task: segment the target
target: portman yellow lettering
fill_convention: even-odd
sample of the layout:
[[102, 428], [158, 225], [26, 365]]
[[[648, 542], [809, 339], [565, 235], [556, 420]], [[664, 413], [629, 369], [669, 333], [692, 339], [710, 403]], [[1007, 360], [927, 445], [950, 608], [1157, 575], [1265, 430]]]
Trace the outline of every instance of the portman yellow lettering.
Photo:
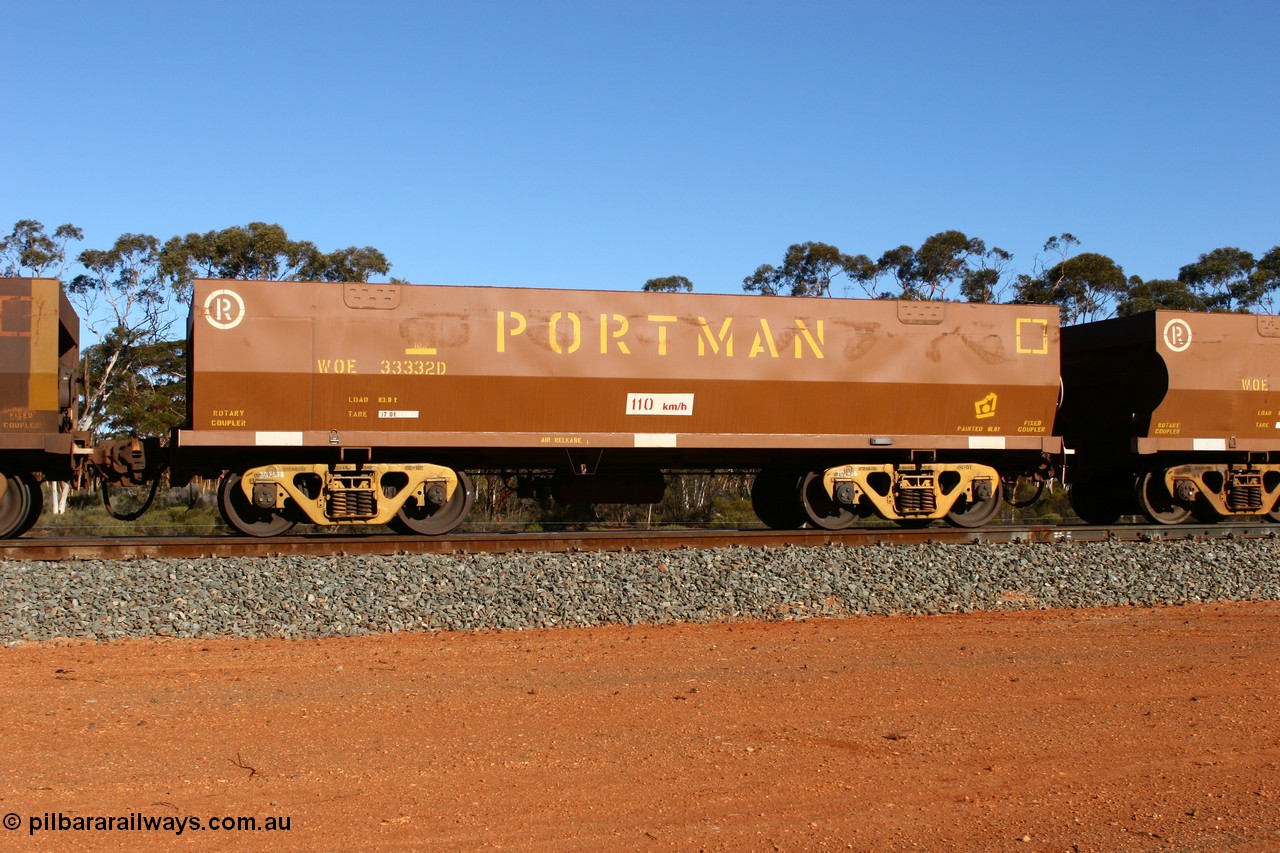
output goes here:
[[[558, 355], [571, 355], [582, 350], [584, 325], [597, 324], [598, 332], [598, 356], [608, 356], [615, 353], [630, 356], [637, 352], [648, 351], [662, 357], [670, 355], [692, 355], [694, 347], [698, 356], [735, 357], [736, 338], [750, 337], [748, 358], [825, 358], [825, 321], [794, 318], [775, 331], [769, 318], [757, 317], [742, 321], [734, 316], [681, 318], [677, 315], [652, 314], [639, 316], [608, 312], [593, 314], [559, 311], [530, 320], [519, 311], [496, 311], [496, 353], [507, 353], [521, 337], [529, 342], [523, 346], [538, 347]], [[337, 366], [322, 362], [321, 372], [342, 372]]]
[[749, 358], [753, 358], [767, 350], [772, 358], [778, 358], [779, 355], [766, 319], [760, 318], [761, 331], [756, 334], [749, 354]]
[[698, 340], [698, 355], [703, 357], [706, 353], [706, 347], [709, 343], [713, 354], [719, 354], [721, 342], [725, 345], [725, 354], [729, 357], [733, 357], [733, 337], [729, 330], [733, 321], [733, 317], [725, 318], [717, 335], [713, 334], [710, 326], [705, 318], [700, 316], [697, 321], [703, 335]]
[[795, 337], [795, 358], [799, 359], [803, 357], [802, 341], [808, 344], [817, 358], [822, 359], [824, 355], [818, 343], [825, 344], [825, 338], [824, 321], [820, 320], [816, 321], [816, 330], [817, 340], [814, 339], [814, 334], [810, 332], [803, 320], [797, 318], [796, 323], [799, 334]]
[[[551, 349], [558, 354], [577, 352], [581, 344], [581, 323], [579, 317], [575, 313], [569, 312], [565, 314], [561, 312], [555, 312], [550, 319], [550, 335], [549, 340]], [[561, 320], [567, 316], [570, 328], [569, 346], [564, 350], [560, 344], [558, 326]]]
[[663, 356], [668, 355], [668, 330], [667, 325], [678, 321], [677, 317], [673, 315], [648, 315], [647, 320], [652, 323], [658, 324], [658, 355]]
[[609, 342], [612, 338], [620, 352], [625, 355], [630, 355], [630, 350], [626, 342], [622, 339], [627, 335], [629, 328], [629, 322], [625, 316], [618, 314], [612, 314], [612, 320], [616, 325], [616, 329], [610, 333], [609, 327], [610, 319], [609, 315], [602, 314], [600, 320], [600, 354], [607, 354], [609, 350]]
[[508, 312], [497, 311], [497, 352], [502, 353], [506, 352], [506, 342], [508, 337], [513, 337], [523, 334], [527, 327], [526, 317], [518, 312], [509, 312], [513, 324], [508, 328], [507, 321]]

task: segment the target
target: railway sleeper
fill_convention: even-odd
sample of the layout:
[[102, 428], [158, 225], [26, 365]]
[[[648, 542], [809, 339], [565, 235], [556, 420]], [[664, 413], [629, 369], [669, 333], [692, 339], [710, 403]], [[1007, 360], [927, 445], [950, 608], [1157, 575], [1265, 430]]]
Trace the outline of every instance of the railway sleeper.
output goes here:
[[450, 468], [426, 463], [389, 464], [283, 464], [255, 467], [244, 472], [239, 485], [248, 501], [258, 510], [284, 512], [290, 500], [312, 523], [319, 525], [373, 525], [390, 523], [408, 502], [416, 503], [420, 507], [442, 507], [450, 501], [459, 485], [459, 475]]
[[865, 501], [879, 514], [888, 519], [902, 521], [925, 521], [945, 518], [962, 503], [967, 506], [988, 505], [994, 498], [998, 504], [1002, 480], [996, 469], [983, 464], [934, 462], [918, 464], [849, 464], [827, 469], [823, 472], [822, 483], [827, 494], [836, 504], [856, 508]]
[[1191, 507], [1202, 501], [1214, 515], [1222, 517], [1244, 515], [1274, 514], [1277, 510], [1277, 502], [1280, 498], [1280, 465], [1256, 464], [1239, 465], [1227, 463], [1223, 464], [1189, 464], [1174, 466], [1164, 470], [1163, 479], [1166, 490], [1177, 504]]

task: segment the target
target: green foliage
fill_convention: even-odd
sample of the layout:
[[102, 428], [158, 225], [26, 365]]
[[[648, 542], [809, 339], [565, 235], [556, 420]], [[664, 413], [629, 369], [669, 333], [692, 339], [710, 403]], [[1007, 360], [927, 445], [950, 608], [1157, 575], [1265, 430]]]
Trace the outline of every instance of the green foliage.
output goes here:
[[1197, 261], [1179, 269], [1178, 280], [1186, 285], [1199, 296], [1206, 308], [1211, 311], [1243, 311], [1257, 304], [1265, 294], [1263, 279], [1254, 275], [1256, 260], [1250, 252], [1234, 247], [1222, 247], [1200, 255]]
[[[1064, 324], [1093, 320], [1107, 315], [1113, 302], [1124, 298], [1128, 291], [1129, 282], [1120, 266], [1108, 256], [1095, 253], [1082, 253], [1062, 260], [1032, 276], [1023, 274], [1017, 279], [1015, 301], [1019, 304], [1057, 304], [1062, 311]], [[1053, 238], [1046, 245], [1047, 250], [1059, 238]]]
[[788, 246], [781, 268], [762, 264], [754, 273], [743, 280], [744, 291], [766, 295], [817, 296], [831, 296], [833, 280], [842, 275], [857, 283], [874, 276], [875, 266], [866, 255], [853, 256], [843, 253], [835, 246], [819, 242], [808, 242]]
[[750, 475], [737, 473], [705, 474], [677, 473], [668, 474], [666, 492], [660, 504], [561, 504], [546, 494], [522, 497], [504, 477], [479, 475], [474, 478], [476, 489], [475, 503], [464, 529], [471, 530], [493, 529], [534, 531], [604, 527], [759, 527], [749, 500]]
[[[105, 427], [97, 421], [111, 408], [139, 395], [128, 386], [171, 388], [175, 386], [161, 378], [164, 370], [161, 344], [173, 321], [172, 300], [177, 292], [160, 272], [160, 242], [150, 235], [124, 234], [108, 250], [84, 249], [77, 258], [85, 270], [65, 286], [69, 297], [79, 310], [82, 323], [100, 339], [91, 354], [79, 429], [96, 432]], [[179, 365], [180, 376], [185, 375], [185, 365]]]
[[[996, 268], [985, 267], [968, 271], [961, 282], [960, 293], [968, 303], [992, 303], [997, 302], [997, 289], [1001, 276], [1001, 271]], [[993, 249], [993, 253], [998, 251], [1004, 260], [1009, 260], [1013, 257], [1003, 250]]]
[[[209, 535], [229, 532], [217, 509], [213, 486], [209, 483], [199, 483], [179, 489], [161, 489], [151, 509], [136, 522], [126, 522], [112, 518], [103, 506], [101, 495], [96, 491], [75, 492], [69, 499], [67, 512], [62, 514], [44, 513], [29, 535], [33, 537], [48, 536], [88, 536]], [[143, 498], [142, 489], [130, 490], [112, 487], [113, 504], [119, 509], [129, 509]], [[46, 505], [50, 501], [46, 492]]]
[[[812, 242], [790, 245], [780, 267], [764, 264], [743, 280], [744, 291], [768, 295], [833, 296], [832, 286], [840, 276], [873, 298], [946, 299], [951, 288], [958, 286], [959, 294], [968, 301], [993, 302], [1006, 265], [1013, 259], [1011, 254], [997, 247], [988, 249], [984, 241], [953, 230], [932, 235], [917, 249], [905, 244], [885, 251], [874, 263], [866, 254], [850, 255], [829, 244]], [[881, 293], [879, 282], [886, 278], [893, 280], [893, 290]]]
[[117, 381], [111, 383], [94, 399], [92, 415], [99, 437], [113, 437], [166, 435], [185, 420], [186, 404], [186, 341], [161, 341], [130, 343], [119, 337], [115, 329], [102, 343], [91, 346], [85, 352], [85, 374], [90, 383], [113, 357]]
[[302, 280], [348, 282], [365, 282], [373, 275], [386, 275], [390, 269], [390, 264], [382, 252], [372, 247], [350, 247], [329, 253], [317, 252], [305, 263], [298, 277]]
[[[374, 274], [386, 274], [391, 267], [382, 253], [371, 247], [351, 247], [323, 253], [312, 242], [291, 240], [280, 225], [256, 222], [241, 226], [171, 238], [162, 245], [155, 236], [124, 233], [109, 249], [86, 249], [76, 258], [84, 270], [65, 286], [85, 325], [100, 341], [87, 349], [86, 396], [79, 428], [107, 435], [136, 430], [141, 434], [164, 434], [183, 420], [186, 366], [181, 345], [164, 341], [178, 315], [177, 306], [188, 301], [195, 277], [364, 281]], [[67, 239], [79, 239], [79, 229], [63, 225], [52, 238], [45, 238], [40, 224], [24, 219], [4, 244], [4, 251], [18, 260], [54, 264]]]
[[1223, 247], [1201, 255], [1197, 261], [1180, 268], [1177, 280], [1161, 279], [1143, 280], [1136, 276], [1125, 279], [1122, 268], [1109, 257], [1095, 253], [1069, 254], [1081, 242], [1070, 232], [1048, 239], [1043, 249], [1059, 258], [1057, 263], [1039, 268], [1034, 274], [1018, 276], [1015, 303], [1057, 304], [1062, 308], [1064, 324], [1100, 319], [1113, 312], [1121, 317], [1148, 310], [1169, 309], [1196, 311], [1242, 311], [1270, 304], [1271, 295], [1280, 287], [1280, 245], [1256, 262], [1252, 254], [1236, 247]]
[[915, 251], [910, 245], [903, 244], [897, 247], [887, 250], [882, 253], [876, 264], [876, 275], [888, 274], [894, 278], [898, 291], [887, 296], [910, 298], [912, 271], [914, 265]]
[[1280, 287], [1280, 244], [1268, 251], [1257, 263], [1253, 275], [1259, 279], [1267, 291], [1272, 291]]
[[[1066, 488], [1059, 482], [1054, 480], [1045, 484], [1044, 489], [1040, 490], [1039, 498], [1028, 506], [1016, 507], [1007, 503], [1003, 505], [999, 514], [991, 523], [1013, 523], [1055, 525], [1063, 521], [1079, 521], [1070, 507]], [[1030, 482], [1020, 482], [1016, 494], [1016, 500], [1021, 504], [1035, 497], [1038, 485]]]
[[481, 530], [491, 528], [510, 530], [536, 531], [542, 529], [541, 523], [546, 519], [546, 508], [537, 500], [519, 496], [503, 477], [498, 476], [480, 475], [473, 478], [476, 494], [472, 509], [463, 528], [467, 530]]
[[1204, 311], [1208, 310], [1204, 300], [1194, 293], [1185, 282], [1174, 280], [1154, 280], [1143, 282], [1135, 277], [1130, 280], [1128, 292], [1117, 306], [1116, 313], [1120, 316], [1126, 316], [1145, 311], [1165, 309], [1196, 311]]
[[190, 233], [183, 238], [173, 237], [164, 244], [166, 271], [178, 276], [185, 272], [198, 272], [200, 277], [266, 280], [278, 280], [290, 278], [300, 272], [305, 264], [318, 251], [311, 242], [290, 240], [284, 228], [276, 224], [253, 222], [246, 226], [235, 226], [218, 231], [210, 231], [203, 234]]
[[103, 250], [85, 249], [76, 260], [86, 269], [66, 285], [67, 292], [83, 310], [81, 319], [95, 334], [99, 334], [99, 308], [105, 306], [107, 321], [121, 331], [121, 337], [132, 342], [157, 338], [164, 329], [162, 318], [168, 308], [174, 291], [159, 273], [160, 245], [154, 236], [142, 234], [124, 234], [117, 239], [111, 248]]
[[371, 275], [386, 275], [391, 266], [383, 253], [372, 247], [351, 247], [328, 253], [321, 252], [313, 242], [291, 240], [284, 228], [277, 224], [254, 222], [246, 225], [170, 238], [164, 245], [161, 260], [161, 273], [187, 296], [194, 278], [277, 280], [367, 281]]
[[74, 225], [66, 224], [59, 226], [51, 236], [45, 233], [43, 224], [35, 220], [21, 220], [16, 223], [10, 235], [0, 239], [0, 275], [7, 277], [46, 277], [61, 278], [67, 266], [67, 244], [73, 240], [78, 241], [83, 239], [83, 231]]
[[687, 277], [674, 275], [670, 276], [650, 279], [645, 282], [642, 288], [643, 292], [692, 292], [693, 284]]
[[725, 495], [718, 495], [713, 497], [708, 507], [709, 526], [716, 529], [739, 529], [759, 527], [761, 523], [755, 513], [749, 498], [737, 497]]
[[984, 241], [955, 230], [938, 232], [926, 239], [918, 249], [902, 245], [884, 252], [876, 265], [878, 272], [892, 276], [898, 288], [895, 298], [933, 300], [946, 299], [950, 288], [957, 285], [962, 296], [972, 302], [992, 302], [1003, 267], [1013, 258], [1011, 254], [997, 247], [988, 250]]

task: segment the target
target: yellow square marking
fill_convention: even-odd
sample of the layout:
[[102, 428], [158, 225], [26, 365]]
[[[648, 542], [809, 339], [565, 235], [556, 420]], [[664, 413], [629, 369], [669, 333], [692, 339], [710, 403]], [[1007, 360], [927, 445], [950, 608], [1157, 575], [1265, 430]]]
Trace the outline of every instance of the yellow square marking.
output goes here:
[[1049, 342], [1047, 329], [1048, 319], [1026, 318], [1016, 318], [1016, 351], [1020, 354], [1048, 354]]

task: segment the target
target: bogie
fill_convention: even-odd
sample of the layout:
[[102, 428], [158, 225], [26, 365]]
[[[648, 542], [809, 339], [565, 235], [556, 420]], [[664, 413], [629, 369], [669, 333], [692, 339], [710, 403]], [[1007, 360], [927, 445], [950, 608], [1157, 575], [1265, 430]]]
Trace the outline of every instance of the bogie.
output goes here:
[[464, 519], [471, 506], [475, 491], [467, 475], [442, 466], [426, 464], [317, 463], [264, 465], [226, 474], [219, 492], [219, 504], [225, 519], [234, 529], [252, 536], [273, 536], [285, 532], [299, 520], [323, 526], [388, 524], [399, 530], [432, 535], [451, 531]]
[[1001, 477], [995, 469], [978, 463], [929, 463], [885, 464], [847, 464], [805, 473], [785, 468], [766, 469], [758, 474], [752, 488], [752, 503], [759, 519], [772, 529], [792, 529], [806, 524], [820, 529], [839, 530], [852, 526], [864, 517], [875, 516], [894, 521], [905, 527], [922, 527], [940, 518], [957, 527], [979, 527], [993, 519], [1002, 503]]

